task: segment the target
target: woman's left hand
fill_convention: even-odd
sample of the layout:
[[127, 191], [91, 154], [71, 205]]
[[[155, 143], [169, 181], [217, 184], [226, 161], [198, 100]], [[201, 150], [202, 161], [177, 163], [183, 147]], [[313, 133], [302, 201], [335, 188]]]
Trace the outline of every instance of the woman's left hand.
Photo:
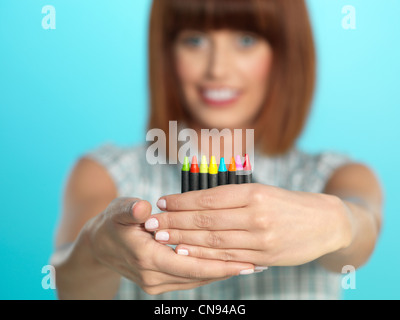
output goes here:
[[210, 189], [161, 197], [157, 204], [163, 213], [153, 215], [145, 224], [147, 231], [156, 231], [155, 239], [162, 243], [176, 245], [176, 253], [209, 259], [248, 262], [258, 266], [283, 266], [303, 264], [350, 245], [352, 238], [351, 224], [346, 206], [338, 197], [330, 195], [291, 191], [260, 184], [243, 184], [239, 185], [226, 185]]

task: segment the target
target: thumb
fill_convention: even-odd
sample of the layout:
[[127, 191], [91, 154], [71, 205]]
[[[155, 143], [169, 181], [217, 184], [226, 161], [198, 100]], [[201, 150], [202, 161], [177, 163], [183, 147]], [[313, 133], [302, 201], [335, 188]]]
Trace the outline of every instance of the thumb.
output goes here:
[[118, 198], [112, 201], [110, 205], [111, 212], [111, 216], [112, 220], [118, 223], [126, 225], [141, 224], [147, 220], [151, 214], [151, 204], [147, 201], [138, 198], [134, 198], [122, 197], [123, 198]]

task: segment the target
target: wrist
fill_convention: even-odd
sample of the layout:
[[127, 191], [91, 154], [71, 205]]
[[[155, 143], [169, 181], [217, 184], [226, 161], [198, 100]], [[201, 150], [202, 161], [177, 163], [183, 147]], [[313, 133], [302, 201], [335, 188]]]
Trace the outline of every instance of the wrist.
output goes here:
[[102, 261], [99, 252], [99, 243], [101, 243], [100, 237], [101, 231], [103, 224], [101, 220], [103, 220], [103, 214], [101, 213], [90, 220], [86, 223], [82, 229], [80, 234], [77, 240], [77, 246], [81, 248], [81, 253], [79, 254], [87, 258], [86, 259], [87, 263], [99, 270], [103, 269], [104, 270], [109, 269]]
[[335, 234], [335, 244], [331, 252], [339, 251], [340, 250], [344, 250], [349, 247], [350, 247], [353, 241], [354, 225], [352, 216], [352, 212], [348, 205], [337, 196], [333, 195], [326, 195], [326, 198], [330, 205], [330, 212], [332, 216], [334, 222], [334, 230], [333, 234]]
[[112, 299], [116, 292], [119, 284], [120, 276], [105, 265], [100, 262], [95, 256], [93, 249], [93, 245], [91, 241], [92, 237], [90, 223], [89, 221], [83, 228], [75, 240], [63, 249], [59, 250], [56, 266], [57, 288], [58, 297], [61, 299]]

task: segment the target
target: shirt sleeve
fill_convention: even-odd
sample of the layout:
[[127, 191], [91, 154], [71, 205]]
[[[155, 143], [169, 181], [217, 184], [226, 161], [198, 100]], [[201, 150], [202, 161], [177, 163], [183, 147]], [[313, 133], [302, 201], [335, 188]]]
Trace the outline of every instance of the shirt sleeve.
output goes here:
[[317, 154], [308, 154], [301, 152], [298, 156], [299, 163], [292, 172], [292, 190], [295, 190], [309, 192], [322, 193], [327, 183], [337, 169], [343, 166], [354, 162], [348, 155], [330, 151]]

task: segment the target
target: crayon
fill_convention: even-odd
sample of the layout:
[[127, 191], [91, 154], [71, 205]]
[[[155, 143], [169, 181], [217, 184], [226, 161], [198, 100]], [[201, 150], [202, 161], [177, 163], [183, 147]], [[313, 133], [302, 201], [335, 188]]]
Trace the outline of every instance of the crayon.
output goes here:
[[233, 156], [231, 159], [231, 162], [228, 169], [228, 184], [236, 184], [236, 169], [235, 160]]
[[199, 181], [200, 179], [199, 188], [201, 190], [208, 189], [208, 167], [207, 160], [205, 155], [203, 155], [202, 158], [200, 166]]
[[189, 170], [190, 172], [189, 158], [187, 157], [185, 157], [181, 172], [181, 192], [184, 193], [189, 191]]
[[242, 164], [240, 155], [237, 155], [236, 160], [236, 172], [237, 184], [242, 184], [243, 182], [243, 166]]
[[223, 185], [227, 184], [228, 176], [228, 172], [226, 167], [224, 158], [222, 157], [220, 160], [220, 162], [218, 172], [218, 185]]
[[208, 188], [218, 187], [218, 167], [216, 161], [215, 156], [212, 156], [210, 161], [208, 179]]
[[195, 156], [193, 156], [189, 174], [189, 189], [190, 191], [194, 191], [199, 190], [199, 167], [197, 161], [197, 157]]
[[252, 172], [251, 163], [250, 163], [248, 154], [245, 155], [245, 160], [243, 168], [243, 174], [244, 172], [243, 179], [243, 183], [252, 183]]

